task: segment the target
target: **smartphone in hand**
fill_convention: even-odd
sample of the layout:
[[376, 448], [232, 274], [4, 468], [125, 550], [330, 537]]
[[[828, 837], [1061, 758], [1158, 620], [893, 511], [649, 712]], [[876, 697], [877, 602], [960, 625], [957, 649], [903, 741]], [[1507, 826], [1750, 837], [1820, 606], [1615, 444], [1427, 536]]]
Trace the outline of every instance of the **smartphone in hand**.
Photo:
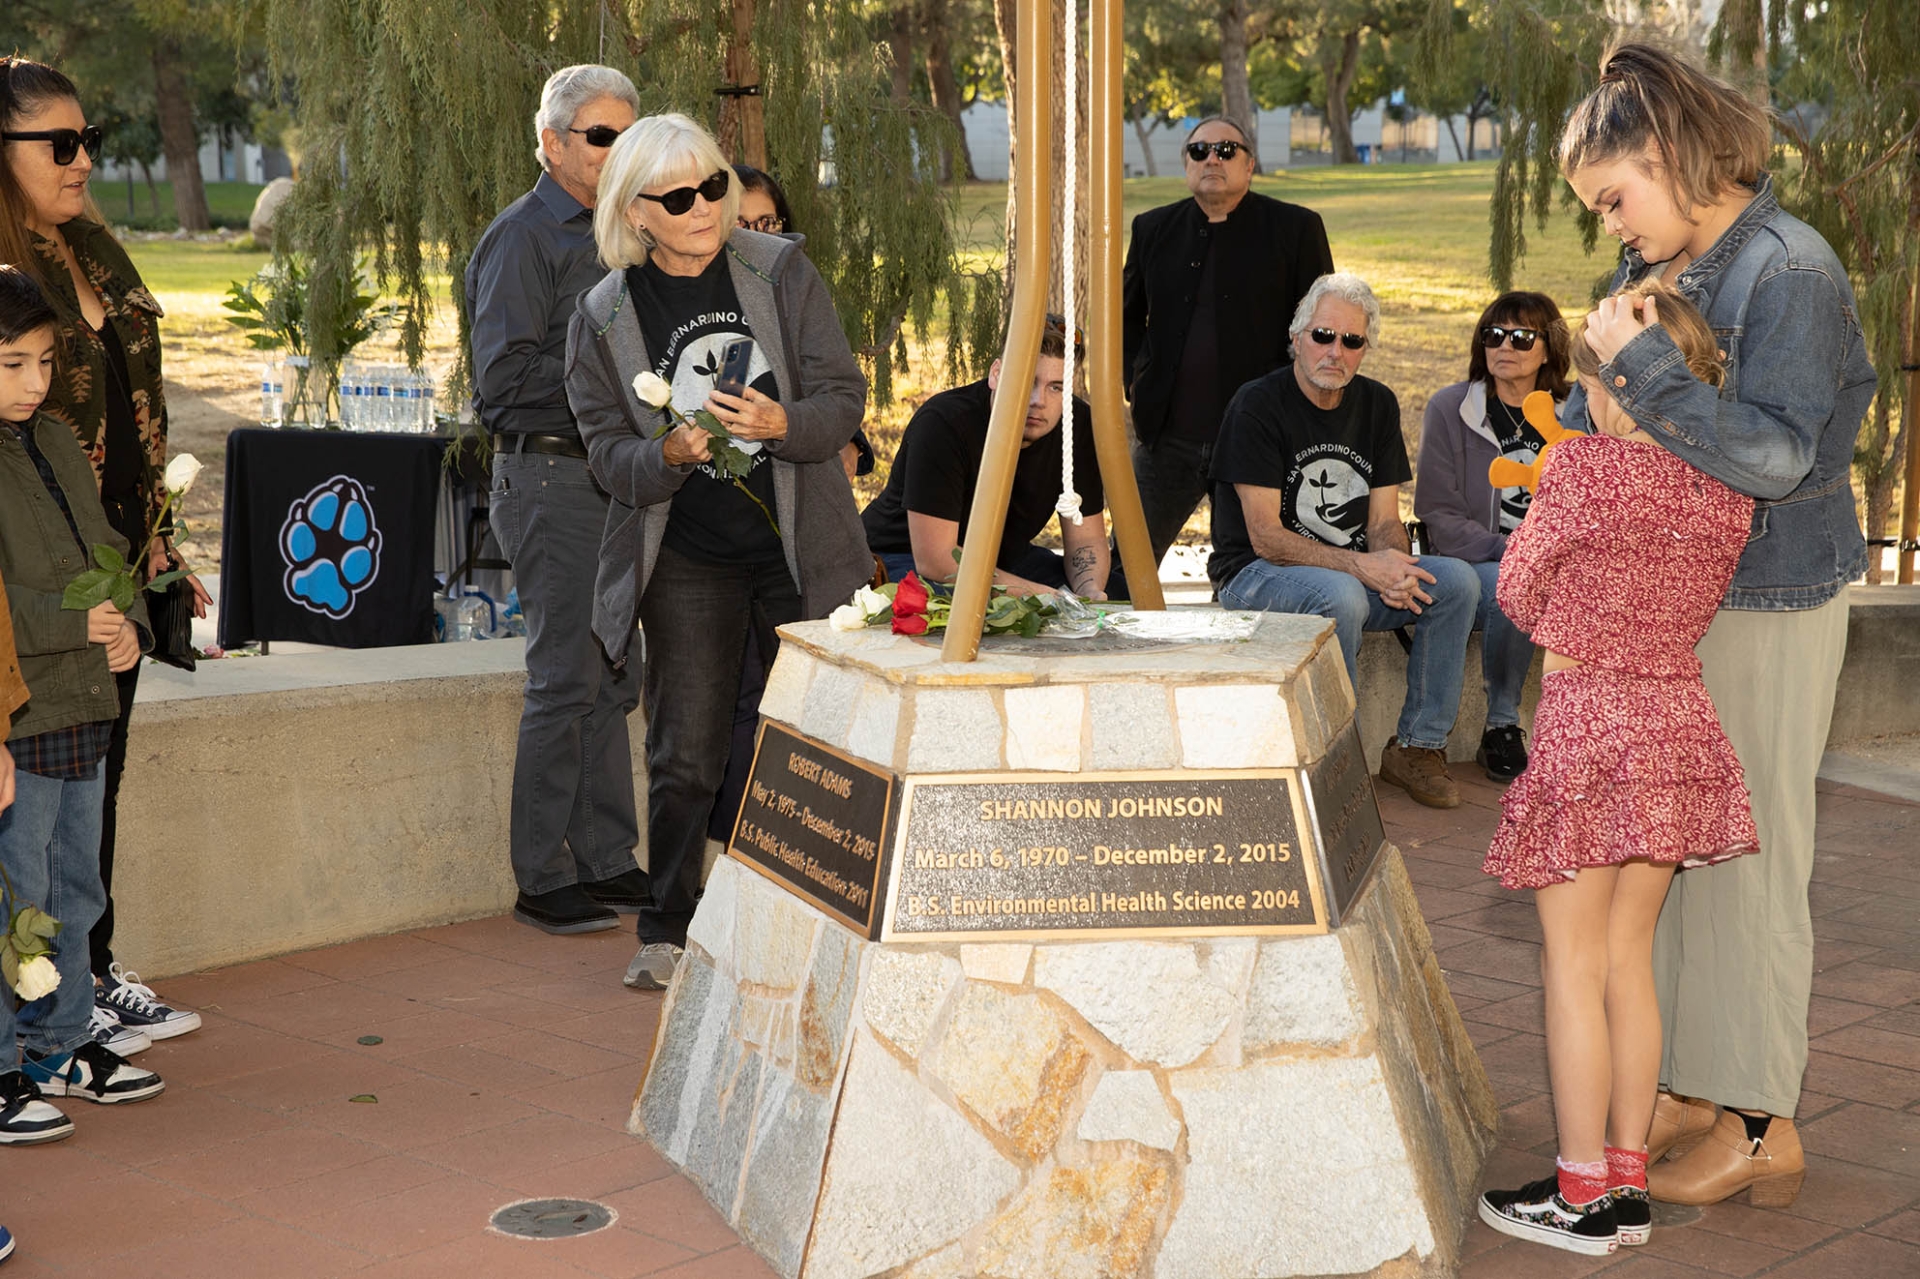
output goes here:
[[746, 387], [755, 343], [748, 337], [730, 342], [724, 349], [720, 368], [716, 377], [715, 390], [734, 397], [742, 396]]

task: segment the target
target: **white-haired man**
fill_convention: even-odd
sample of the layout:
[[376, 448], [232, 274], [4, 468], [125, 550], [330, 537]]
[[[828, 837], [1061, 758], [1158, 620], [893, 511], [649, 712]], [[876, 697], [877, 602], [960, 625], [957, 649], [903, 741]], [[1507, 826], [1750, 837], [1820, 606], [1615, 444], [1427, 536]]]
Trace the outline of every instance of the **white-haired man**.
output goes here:
[[1472, 567], [1457, 559], [1412, 555], [1399, 512], [1399, 486], [1412, 480], [1394, 392], [1358, 371], [1379, 330], [1379, 306], [1370, 287], [1356, 275], [1321, 275], [1302, 298], [1290, 326], [1293, 363], [1243, 386], [1227, 407], [1211, 465], [1213, 553], [1208, 568], [1222, 604], [1231, 608], [1310, 614], [1333, 619], [1350, 677], [1357, 689], [1357, 658], [1363, 631], [1414, 627], [1405, 698], [1395, 737], [1383, 751], [1380, 776], [1430, 807], [1457, 806], [1459, 793], [1445, 766], [1445, 744], [1456, 715], [1464, 677], [1465, 652], [1479, 600], [1479, 581]]
[[650, 902], [647, 878], [634, 859], [638, 830], [627, 720], [641, 696], [636, 673], [611, 666], [591, 632], [595, 574], [609, 500], [589, 475], [587, 452], [567, 400], [564, 362], [568, 327], [580, 294], [602, 278], [592, 221], [600, 172], [615, 138], [638, 118], [638, 95], [627, 75], [605, 66], [577, 65], [557, 71], [546, 83], [534, 122], [541, 173], [532, 190], [501, 212], [477, 244], [464, 280], [471, 324], [475, 413], [494, 443], [490, 522], [512, 567], [527, 626], [527, 682], [517, 746], [510, 814], [510, 855], [519, 890], [514, 918], [550, 933], [581, 933], [617, 927], [617, 912], [636, 912]]

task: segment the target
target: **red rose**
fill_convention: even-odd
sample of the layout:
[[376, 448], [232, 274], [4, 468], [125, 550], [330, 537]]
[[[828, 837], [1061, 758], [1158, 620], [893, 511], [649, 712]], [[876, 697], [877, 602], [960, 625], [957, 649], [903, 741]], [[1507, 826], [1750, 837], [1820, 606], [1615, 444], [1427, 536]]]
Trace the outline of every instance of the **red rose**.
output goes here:
[[928, 619], [924, 614], [902, 615], [896, 613], [892, 622], [892, 633], [910, 636], [924, 634], [928, 628]]
[[918, 615], [924, 616], [927, 611], [929, 594], [925, 585], [915, 572], [909, 572], [896, 586], [893, 611], [896, 618]]

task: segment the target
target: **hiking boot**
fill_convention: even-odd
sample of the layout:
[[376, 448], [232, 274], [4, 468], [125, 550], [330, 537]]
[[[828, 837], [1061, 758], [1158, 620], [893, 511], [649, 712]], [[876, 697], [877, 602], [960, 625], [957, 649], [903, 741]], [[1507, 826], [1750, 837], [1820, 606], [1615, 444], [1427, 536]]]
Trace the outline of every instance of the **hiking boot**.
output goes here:
[[1447, 769], [1442, 750], [1401, 746], [1396, 739], [1388, 743], [1382, 752], [1379, 780], [1401, 787], [1417, 802], [1425, 806], [1446, 809], [1457, 807], [1460, 802], [1459, 792]]
[[1526, 768], [1528, 760], [1523, 731], [1516, 725], [1489, 728], [1484, 732], [1475, 758], [1490, 780], [1503, 783], [1513, 780]]
[[558, 935], [571, 935], [615, 929], [618, 925], [618, 917], [613, 909], [596, 901], [579, 885], [566, 885], [561, 888], [538, 894], [519, 893], [512, 914], [515, 919], [548, 933]]
[[1478, 1215], [1488, 1225], [1502, 1234], [1585, 1255], [1605, 1255], [1616, 1251], [1618, 1229], [1613, 1197], [1604, 1193], [1590, 1204], [1572, 1205], [1559, 1193], [1557, 1176], [1550, 1176], [1513, 1191], [1487, 1191], [1479, 1198]]

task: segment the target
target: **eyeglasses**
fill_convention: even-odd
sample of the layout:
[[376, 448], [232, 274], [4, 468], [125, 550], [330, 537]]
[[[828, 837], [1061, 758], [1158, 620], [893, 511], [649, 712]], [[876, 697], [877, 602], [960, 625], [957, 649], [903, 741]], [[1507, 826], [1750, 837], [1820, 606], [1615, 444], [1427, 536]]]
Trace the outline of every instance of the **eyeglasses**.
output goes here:
[[40, 131], [8, 131], [0, 134], [0, 138], [9, 141], [47, 141], [52, 144], [53, 160], [58, 166], [66, 166], [75, 162], [80, 149], [84, 147], [91, 161], [98, 160], [103, 141], [103, 129], [96, 124], [77, 131], [69, 128]]
[[659, 203], [667, 214], [677, 217], [686, 214], [693, 206], [696, 194], [710, 203], [718, 203], [728, 191], [731, 175], [728, 170], [722, 169], [714, 172], [697, 186], [682, 187], [657, 195], [639, 191], [635, 197]]
[[738, 228], [773, 234], [781, 233], [785, 227], [785, 221], [777, 215], [765, 215], [754, 219], [741, 217], [736, 219]]
[[1210, 153], [1225, 161], [1231, 161], [1242, 149], [1246, 149], [1246, 144], [1235, 140], [1222, 140], [1210, 142], [1191, 142], [1186, 145], [1185, 152], [1188, 158], [1196, 163], [1204, 162]]
[[1479, 336], [1482, 345], [1489, 350], [1498, 348], [1508, 341], [1515, 352], [1527, 352], [1532, 350], [1540, 335], [1539, 331], [1531, 328], [1512, 328], [1496, 325], [1488, 325], [1481, 328]]
[[621, 131], [606, 125], [594, 125], [584, 129], [567, 128], [569, 133], [579, 134], [585, 137], [589, 145], [598, 148], [609, 148], [620, 135]]
[[1352, 333], [1339, 333], [1329, 328], [1314, 328], [1309, 331], [1309, 336], [1315, 344], [1324, 346], [1331, 345], [1337, 339], [1344, 348], [1351, 351], [1359, 351], [1366, 347], [1368, 340], [1365, 335]]

